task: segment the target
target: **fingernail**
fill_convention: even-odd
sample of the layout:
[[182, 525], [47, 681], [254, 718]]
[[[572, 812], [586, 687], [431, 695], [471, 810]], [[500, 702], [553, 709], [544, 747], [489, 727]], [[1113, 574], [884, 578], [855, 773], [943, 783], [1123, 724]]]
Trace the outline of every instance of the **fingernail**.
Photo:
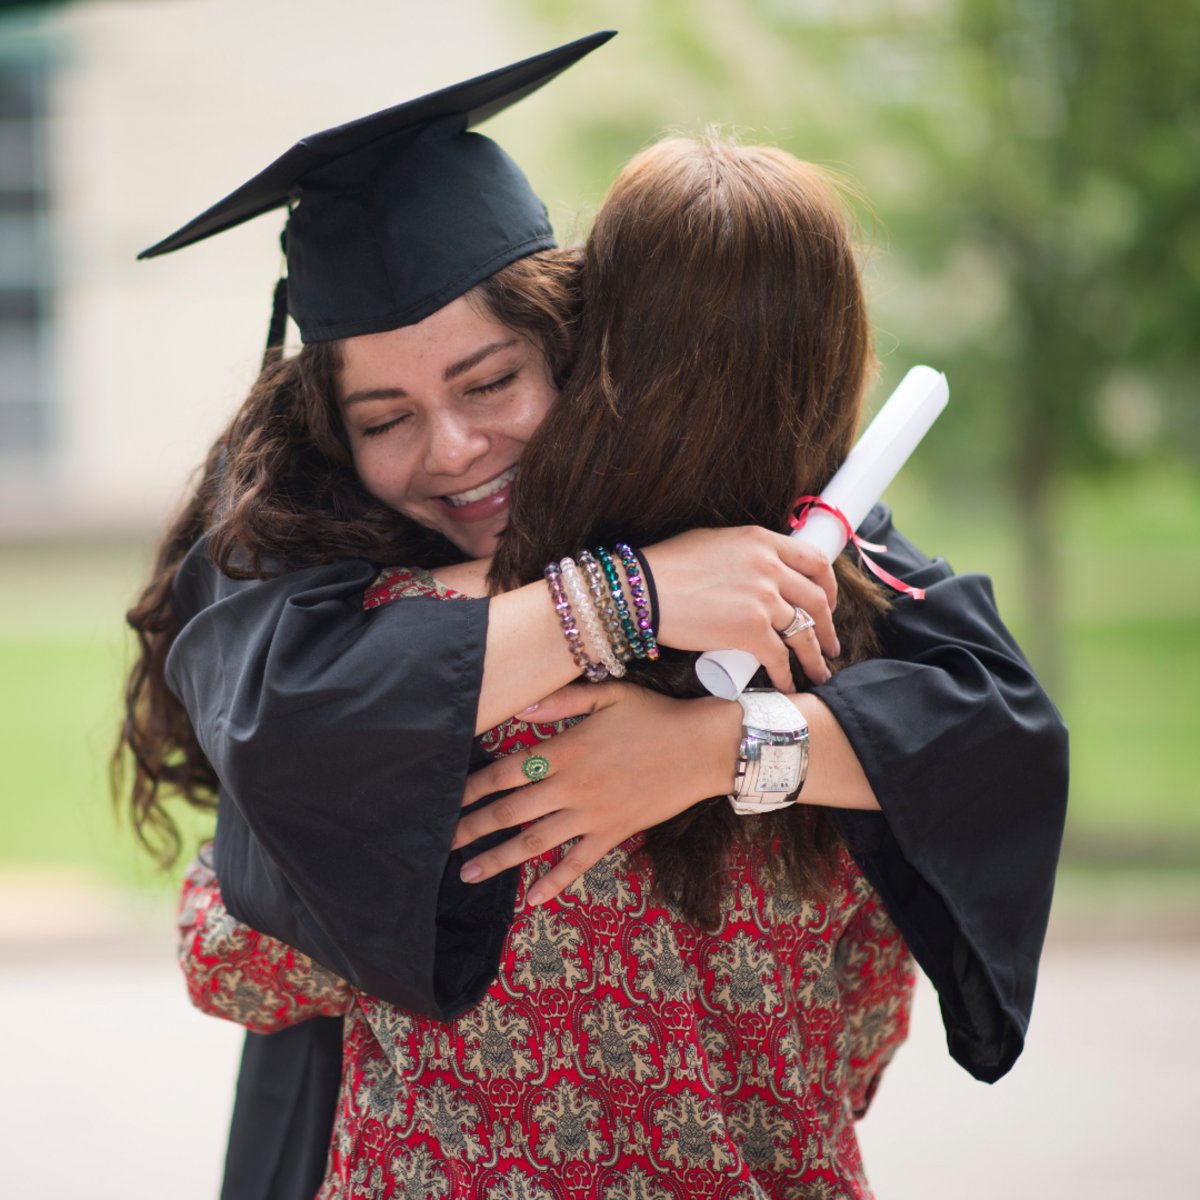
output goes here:
[[532, 713], [538, 710], [540, 706], [540, 702], [536, 702], [519, 711], [516, 715], [521, 716]]
[[482, 867], [477, 864], [472, 863], [464, 866], [460, 872], [460, 879], [465, 882], [474, 882], [481, 878], [483, 871]]
[[841, 657], [841, 648], [840, 641], [835, 638], [834, 647], [834, 653], [833, 657]]
[[536, 888], [527, 895], [527, 901], [530, 906], [535, 906], [541, 904], [545, 898], [543, 892], [540, 888]]

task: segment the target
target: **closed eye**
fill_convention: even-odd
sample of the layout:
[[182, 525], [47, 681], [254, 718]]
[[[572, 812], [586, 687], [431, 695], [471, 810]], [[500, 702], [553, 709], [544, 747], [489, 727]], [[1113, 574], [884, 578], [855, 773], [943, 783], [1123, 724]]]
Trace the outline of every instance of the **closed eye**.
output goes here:
[[366, 427], [361, 430], [362, 436], [367, 437], [376, 437], [401, 424], [407, 421], [411, 418], [411, 414], [405, 414], [376, 426]]
[[471, 388], [470, 393], [476, 395], [488, 395], [505, 389], [515, 381], [520, 372], [514, 371], [490, 383]]

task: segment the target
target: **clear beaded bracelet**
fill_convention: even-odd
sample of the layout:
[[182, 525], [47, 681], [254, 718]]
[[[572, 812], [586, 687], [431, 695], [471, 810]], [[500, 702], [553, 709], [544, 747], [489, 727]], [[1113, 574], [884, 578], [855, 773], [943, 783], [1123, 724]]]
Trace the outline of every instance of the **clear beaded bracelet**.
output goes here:
[[602, 665], [607, 674], [616, 677], [623, 676], [626, 670], [615, 654], [599, 618], [598, 612], [580, 571], [573, 558], [564, 557], [559, 564], [568, 597], [578, 617], [584, 640], [589, 650], [600, 659]]
[[622, 663], [627, 663], [634, 655], [622, 626], [613, 599], [598, 561], [590, 551], [584, 549], [577, 555], [579, 567], [584, 576], [601, 621], [615, 656]]
[[544, 569], [544, 574], [569, 650], [578, 669], [590, 682], [601, 682], [609, 676], [606, 668], [589, 657], [583, 646], [578, 626], [563, 585], [563, 573], [558, 562], [550, 562]]

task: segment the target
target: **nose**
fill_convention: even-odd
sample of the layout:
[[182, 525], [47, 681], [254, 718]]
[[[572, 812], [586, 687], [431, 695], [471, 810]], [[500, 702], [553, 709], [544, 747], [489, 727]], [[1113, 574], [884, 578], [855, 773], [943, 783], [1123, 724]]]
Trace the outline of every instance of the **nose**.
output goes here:
[[490, 437], [486, 431], [462, 413], [441, 414], [429, 425], [423, 465], [426, 473], [432, 476], [458, 477], [468, 471], [473, 464], [487, 452], [490, 446]]

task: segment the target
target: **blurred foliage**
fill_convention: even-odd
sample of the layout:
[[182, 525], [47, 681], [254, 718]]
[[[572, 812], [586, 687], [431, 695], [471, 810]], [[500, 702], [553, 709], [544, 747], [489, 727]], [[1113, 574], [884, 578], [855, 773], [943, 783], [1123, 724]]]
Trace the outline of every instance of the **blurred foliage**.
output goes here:
[[865, 223], [890, 239], [875, 302], [884, 355], [897, 340], [905, 349], [896, 377], [914, 360], [927, 357], [952, 375], [955, 393], [970, 400], [937, 439], [947, 465], [972, 480], [980, 469], [1038, 453], [1060, 467], [1110, 464], [1170, 447], [1200, 461], [1200, 421], [1191, 402], [1200, 374], [1195, 335], [1200, 319], [1200, 1], [1152, 0], [1136, 7], [1113, 0], [842, 0], [663, 0], [653, 5], [607, 0], [526, 0], [536, 18], [562, 37], [611, 22], [622, 36], [590, 65], [604, 103], [555, 115], [559, 149], [582, 179], [610, 178], [632, 151], [666, 129], [696, 130], [710, 121], [848, 171], [870, 200]]
[[592, 178], [601, 160], [609, 177], [636, 146], [667, 128], [697, 132], [697, 115], [783, 146], [803, 158], [845, 168], [870, 200], [863, 224], [891, 241], [868, 263], [885, 395], [913, 362], [929, 362], [948, 373], [953, 403], [917, 459], [934, 468], [946, 493], [1004, 487], [1019, 511], [1027, 610], [1043, 614], [1029, 649], [1050, 681], [1058, 679], [1058, 549], [1053, 532], [1057, 482], [1065, 470], [1099, 471], [1164, 454], [1200, 461], [1200, 419], [1193, 401], [1200, 378], [1196, 332], [1200, 325], [1200, 24], [1199, 0], [888, 0], [661, 0], [657, 3], [527, 0], [535, 17], [563, 35], [610, 22], [623, 32], [606, 65], [621, 81], [604, 93], [604, 102], [562, 119], [563, 150]]

